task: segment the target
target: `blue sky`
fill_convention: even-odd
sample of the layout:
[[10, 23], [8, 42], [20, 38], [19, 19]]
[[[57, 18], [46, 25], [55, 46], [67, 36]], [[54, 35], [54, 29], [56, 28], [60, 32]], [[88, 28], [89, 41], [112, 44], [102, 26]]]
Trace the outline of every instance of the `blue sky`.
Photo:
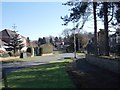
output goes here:
[[[0, 30], [2, 30], [6, 28], [9, 29], [13, 29], [12, 27], [15, 23], [17, 27], [16, 29], [18, 32], [20, 34], [26, 37], [28, 37], [32, 40], [36, 40], [40, 37], [45, 37], [50, 35], [55, 36], [60, 36], [62, 32], [65, 28], [71, 28], [73, 27], [72, 23], [68, 24], [68, 26], [62, 26], [63, 22], [64, 23], [60, 18], [62, 16], [64, 16], [70, 12], [67, 10], [71, 8], [63, 5], [62, 6], [62, 2], [2, 2], [2, 28], [0, 28]], [[85, 25], [84, 30], [88, 32], [93, 32], [93, 20], [88, 22]], [[102, 24], [100, 22], [98, 25], [99, 28], [103, 28]]]
[[27, 37], [28, 35], [30, 38], [31, 39], [38, 39], [38, 37], [48, 36], [50, 35], [54, 36], [58, 36], [62, 31], [65, 27], [65, 26], [60, 25], [64, 22], [60, 19], [60, 16], [67, 14], [68, 8], [60, 3], [50, 2], [49, 3], [47, 2], [16, 2], [17, 3], [11, 2], [6, 2], [2, 3], [2, 29], [7, 28], [12, 29], [12, 27], [15, 23], [17, 27], [16, 29], [19, 33]]

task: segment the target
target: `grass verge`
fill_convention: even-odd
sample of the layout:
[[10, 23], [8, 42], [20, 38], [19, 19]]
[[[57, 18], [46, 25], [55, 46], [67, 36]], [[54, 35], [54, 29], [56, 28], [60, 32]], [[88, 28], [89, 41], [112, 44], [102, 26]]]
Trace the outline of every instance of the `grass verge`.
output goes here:
[[66, 71], [66, 66], [69, 62], [73, 62], [72, 61], [71, 59], [64, 59], [66, 60], [53, 61], [47, 64], [42, 65], [38, 66], [34, 66], [30, 68], [20, 70], [13, 72], [9, 74], [8, 75], [7, 77], [9, 88], [75, 88], [75, 87], [67, 72]]

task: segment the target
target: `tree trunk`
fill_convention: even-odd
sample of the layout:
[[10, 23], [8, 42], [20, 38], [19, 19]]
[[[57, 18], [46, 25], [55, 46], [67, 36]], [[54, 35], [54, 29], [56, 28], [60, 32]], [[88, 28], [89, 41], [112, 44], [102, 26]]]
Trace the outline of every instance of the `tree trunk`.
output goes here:
[[96, 6], [97, 2], [93, 2], [93, 9], [94, 21], [94, 46], [95, 50], [94, 48], [94, 54], [97, 55], [98, 55], [97, 42], [97, 24], [96, 11]]
[[109, 43], [108, 30], [108, 14], [107, 16], [108, 12], [108, 2], [105, 2], [103, 3], [104, 7], [104, 22], [105, 36], [105, 56], [109, 56]]

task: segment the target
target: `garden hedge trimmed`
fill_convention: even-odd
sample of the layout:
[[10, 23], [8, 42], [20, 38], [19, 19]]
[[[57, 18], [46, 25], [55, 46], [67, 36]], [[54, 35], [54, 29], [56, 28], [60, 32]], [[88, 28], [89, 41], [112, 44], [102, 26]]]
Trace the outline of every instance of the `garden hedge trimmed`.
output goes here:
[[40, 46], [40, 53], [42, 54], [46, 54], [53, 53], [53, 45], [49, 44], [44, 44]]

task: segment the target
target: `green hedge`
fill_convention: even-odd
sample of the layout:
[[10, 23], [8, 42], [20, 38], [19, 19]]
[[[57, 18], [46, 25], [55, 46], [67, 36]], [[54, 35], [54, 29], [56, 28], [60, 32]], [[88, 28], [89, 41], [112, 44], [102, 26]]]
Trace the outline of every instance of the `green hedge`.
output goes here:
[[44, 44], [40, 46], [40, 53], [43, 54], [53, 53], [53, 45], [49, 44]]

